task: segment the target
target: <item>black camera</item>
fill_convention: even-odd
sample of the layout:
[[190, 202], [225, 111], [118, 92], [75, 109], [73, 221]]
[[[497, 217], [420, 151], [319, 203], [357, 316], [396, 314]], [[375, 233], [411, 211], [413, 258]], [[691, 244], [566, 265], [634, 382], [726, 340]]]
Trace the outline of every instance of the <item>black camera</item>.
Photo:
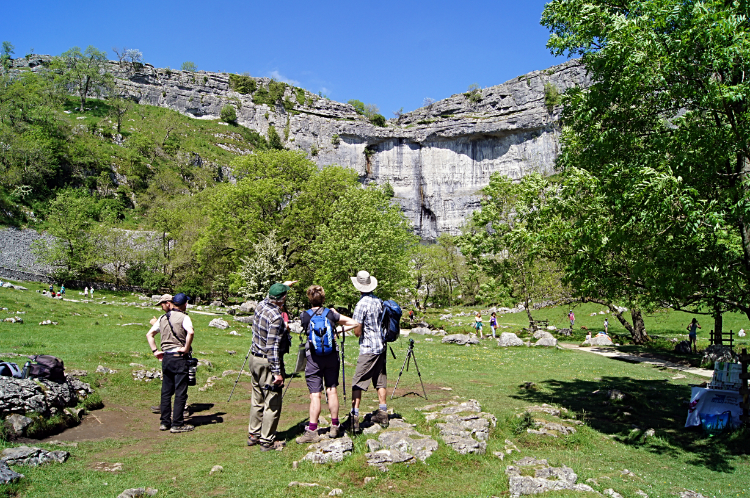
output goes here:
[[188, 373], [188, 386], [195, 386], [197, 382], [196, 381], [196, 374], [198, 363], [198, 359], [191, 357], [187, 359]]
[[282, 392], [283, 384], [278, 385], [272, 384], [266, 384], [263, 388], [264, 390], [268, 390], [268, 391], [280, 393]]

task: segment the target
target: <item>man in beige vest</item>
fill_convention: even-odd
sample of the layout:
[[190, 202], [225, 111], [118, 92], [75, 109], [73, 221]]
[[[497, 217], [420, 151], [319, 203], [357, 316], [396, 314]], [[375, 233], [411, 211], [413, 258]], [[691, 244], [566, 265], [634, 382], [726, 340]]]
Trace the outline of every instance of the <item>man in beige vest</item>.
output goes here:
[[[194, 335], [194, 331], [191, 319], [185, 312], [188, 298], [185, 294], [181, 293], [173, 297], [167, 293], [160, 298], [159, 304], [166, 313], [157, 320], [147, 334], [147, 339], [153, 353], [162, 363], [162, 385], [160, 410], [161, 416], [160, 431], [169, 430], [173, 433], [193, 431], [194, 427], [184, 423], [184, 411], [187, 401], [188, 377], [188, 359]], [[156, 347], [155, 336], [158, 332], [160, 336], [161, 351]], [[173, 394], [175, 398], [173, 411], [171, 400]]]

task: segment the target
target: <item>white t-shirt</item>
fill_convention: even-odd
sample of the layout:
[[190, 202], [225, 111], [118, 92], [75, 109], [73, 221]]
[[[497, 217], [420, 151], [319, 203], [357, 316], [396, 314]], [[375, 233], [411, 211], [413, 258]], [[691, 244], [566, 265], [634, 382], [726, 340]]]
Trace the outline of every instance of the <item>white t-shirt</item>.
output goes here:
[[[186, 315], [183, 320], [182, 324], [184, 329], [189, 330], [193, 330], [194, 332], [192, 321], [190, 316]], [[160, 331], [159, 319], [157, 320], [148, 332], [156, 332]], [[172, 350], [167, 350], [170, 351]]]

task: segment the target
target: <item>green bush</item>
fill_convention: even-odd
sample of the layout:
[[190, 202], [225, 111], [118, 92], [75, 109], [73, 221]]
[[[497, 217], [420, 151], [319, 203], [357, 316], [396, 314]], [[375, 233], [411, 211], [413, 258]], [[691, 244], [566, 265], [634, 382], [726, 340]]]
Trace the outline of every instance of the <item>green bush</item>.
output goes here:
[[272, 105], [273, 103], [269, 98], [268, 90], [264, 87], [260, 87], [255, 92], [253, 96], [253, 103], [257, 105], [265, 104]]
[[296, 99], [299, 105], [301, 105], [301, 106], [305, 105], [306, 95], [304, 89], [300, 88], [296, 88]]
[[182, 71], [194, 72], [198, 71], [197, 65], [194, 62], [188, 61], [182, 63], [181, 68]]
[[559, 91], [557, 87], [553, 84], [548, 82], [544, 84], [545, 104], [549, 112], [552, 112], [555, 106], [559, 105], [561, 100], [561, 96]]
[[226, 105], [221, 108], [220, 115], [221, 120], [230, 123], [235, 124], [237, 119], [237, 114], [234, 106], [230, 105]]
[[318, 152], [318, 147], [314, 145], [312, 145], [310, 151], [311, 156], [317, 156], [319, 151]]
[[257, 87], [257, 83], [256, 80], [247, 75], [229, 74], [229, 85], [231, 89], [239, 93], [244, 94], [250, 94], [256, 91]]
[[347, 101], [348, 104], [352, 105], [357, 113], [361, 115], [365, 115], [365, 104], [362, 102], [358, 100], [354, 99]]
[[467, 92], [463, 94], [468, 100], [474, 104], [481, 102], [482, 99], [481, 90], [478, 84], [475, 83], [470, 85]]
[[279, 150], [283, 150], [284, 148], [281, 138], [273, 125], [270, 125], [268, 131], [268, 143], [270, 148]]
[[269, 96], [273, 104], [274, 103], [279, 101], [283, 98], [287, 85], [287, 84], [283, 82], [279, 82], [272, 80], [269, 84], [268, 90], [269, 92]]
[[294, 103], [288, 98], [290, 97], [285, 97], [283, 101], [283, 105], [286, 110], [288, 111], [292, 111], [294, 108]]
[[370, 122], [374, 125], [380, 127], [385, 127], [386, 125], [386, 120], [384, 116], [380, 114], [375, 114], [370, 118]]
[[332, 145], [337, 146], [340, 144], [340, 138], [338, 134], [333, 134], [331, 137], [331, 141]]

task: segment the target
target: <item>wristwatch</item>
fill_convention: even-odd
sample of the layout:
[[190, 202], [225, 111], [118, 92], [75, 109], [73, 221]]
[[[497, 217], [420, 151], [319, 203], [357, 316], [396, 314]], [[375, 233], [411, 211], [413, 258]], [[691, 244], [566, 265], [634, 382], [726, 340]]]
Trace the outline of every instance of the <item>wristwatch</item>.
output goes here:
[[154, 349], [153, 348], [152, 353], [156, 353], [158, 350], [159, 349]]

